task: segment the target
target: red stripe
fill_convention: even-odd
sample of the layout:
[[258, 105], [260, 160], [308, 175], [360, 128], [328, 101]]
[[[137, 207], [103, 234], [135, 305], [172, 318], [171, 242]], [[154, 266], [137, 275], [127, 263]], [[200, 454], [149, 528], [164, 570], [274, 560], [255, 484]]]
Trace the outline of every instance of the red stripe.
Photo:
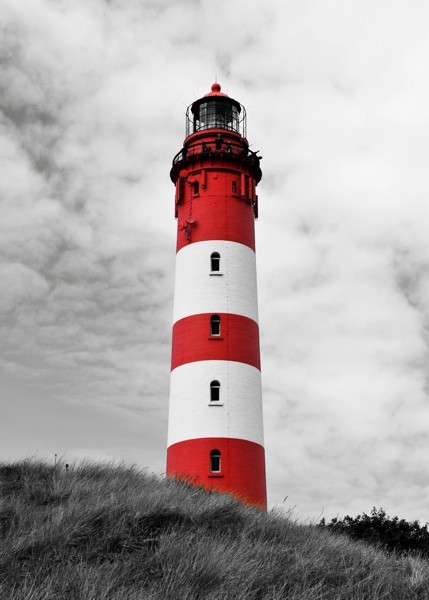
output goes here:
[[240, 315], [225, 313], [218, 313], [221, 319], [221, 335], [217, 337], [210, 337], [210, 318], [213, 313], [203, 313], [181, 319], [174, 324], [173, 329], [172, 354], [171, 370], [183, 364], [204, 360], [227, 360], [245, 363], [260, 369], [259, 330], [258, 324], [251, 319]]
[[[228, 493], [242, 500], [247, 504], [256, 506], [262, 509], [266, 509], [266, 485], [264, 449], [261, 445], [245, 440], [230, 438], [202, 438], [184, 441], [174, 444], [167, 449], [167, 476], [188, 480], [194, 484]], [[210, 474], [210, 452], [214, 449], [219, 450], [221, 454], [221, 473], [214, 476]]]
[[[200, 184], [200, 191], [198, 196], [192, 198], [189, 183], [185, 184], [185, 196], [182, 203], [178, 207], [177, 251], [190, 243], [211, 240], [221, 240], [232, 241], [244, 244], [255, 250], [254, 215], [254, 209], [248, 202], [237, 195], [231, 195], [232, 181], [237, 181], [237, 191], [240, 187], [240, 174], [218, 171], [216, 180], [213, 173], [209, 171], [206, 174], [207, 186], [204, 190]], [[193, 223], [184, 228], [188, 217], [192, 217]]]

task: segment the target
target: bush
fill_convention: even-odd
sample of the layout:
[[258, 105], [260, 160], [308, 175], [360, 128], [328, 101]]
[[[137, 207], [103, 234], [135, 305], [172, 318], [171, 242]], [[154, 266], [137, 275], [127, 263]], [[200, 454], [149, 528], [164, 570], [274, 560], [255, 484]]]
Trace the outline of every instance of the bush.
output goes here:
[[397, 517], [390, 518], [382, 508], [378, 509], [374, 507], [369, 516], [365, 513], [356, 517], [346, 516], [341, 520], [334, 518], [327, 524], [323, 518], [318, 526], [346, 535], [352, 539], [364, 541], [388, 551], [400, 553], [417, 552], [422, 556], [429, 557], [429, 538], [428, 523], [421, 527], [418, 521], [408, 522]]

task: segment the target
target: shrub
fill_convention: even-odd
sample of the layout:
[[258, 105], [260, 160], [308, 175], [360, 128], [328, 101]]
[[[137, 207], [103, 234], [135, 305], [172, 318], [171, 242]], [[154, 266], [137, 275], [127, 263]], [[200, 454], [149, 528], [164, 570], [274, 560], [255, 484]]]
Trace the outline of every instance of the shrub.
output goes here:
[[423, 556], [429, 557], [429, 537], [428, 524], [421, 526], [418, 521], [408, 522], [397, 517], [390, 518], [382, 508], [378, 509], [374, 507], [369, 516], [365, 513], [356, 517], [347, 516], [342, 519], [333, 518], [328, 524], [323, 518], [318, 526], [346, 535], [352, 539], [364, 541], [388, 551], [400, 553], [417, 552]]

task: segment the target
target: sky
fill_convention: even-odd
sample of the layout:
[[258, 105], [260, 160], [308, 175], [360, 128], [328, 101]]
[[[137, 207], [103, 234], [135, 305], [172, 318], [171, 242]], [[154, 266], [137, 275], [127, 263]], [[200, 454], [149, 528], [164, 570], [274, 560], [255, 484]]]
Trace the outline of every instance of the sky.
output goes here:
[[389, 515], [429, 522], [429, 203], [428, 198], [429, 80], [427, 76], [429, 4], [423, 0], [216, 0], [3, 0], [0, 6], [0, 402], [0, 460], [7, 461], [26, 457], [125, 461], [161, 474], [165, 468], [175, 250], [174, 188], [169, 178], [170, 164], [185, 138], [185, 107], [209, 91], [216, 77], [223, 90], [246, 106], [250, 147], [263, 155], [256, 234], [265, 437], [269, 504], [306, 521], [369, 512], [373, 506], [384, 508]]

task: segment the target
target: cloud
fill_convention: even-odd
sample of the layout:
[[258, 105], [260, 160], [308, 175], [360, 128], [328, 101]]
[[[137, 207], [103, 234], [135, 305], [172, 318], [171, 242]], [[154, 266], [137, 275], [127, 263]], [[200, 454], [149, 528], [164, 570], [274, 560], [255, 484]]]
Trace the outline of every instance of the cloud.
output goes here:
[[[155, 174], [167, 166], [160, 157], [153, 111], [149, 114], [143, 106], [154, 89], [138, 77], [138, 61], [130, 50], [136, 31], [128, 35], [121, 10], [117, 17], [102, 4], [87, 10], [83, 4], [72, 7], [40, 3], [36, 20], [31, 6], [4, 6], [7, 33], [2, 53], [8, 56], [2, 82], [2, 133], [5, 173], [2, 179], [2, 274], [8, 290], [2, 299], [2, 310], [14, 313], [3, 324], [8, 334], [2, 341], [4, 354], [15, 357], [14, 372], [26, 379], [38, 378], [37, 385], [66, 401], [124, 408], [124, 419], [152, 402], [154, 396], [168, 394], [169, 318], [172, 297], [173, 237], [158, 228], [161, 212], [155, 194], [169, 185], [150, 180], [147, 169]], [[22, 347], [42, 360], [44, 377], [40, 378], [40, 365], [31, 366], [22, 359]], [[109, 23], [103, 22], [103, 13], [114, 31], [108, 35]]]
[[[208, 90], [216, 72], [223, 89], [247, 105], [249, 140], [263, 154], [257, 245], [267, 461], [271, 502], [281, 503], [286, 494], [302, 516], [354, 513], [379, 505], [404, 517], [428, 520], [425, 465], [428, 394], [429, 262], [427, 182], [428, 90], [424, 61], [429, 50], [426, 33], [428, 7], [398, 2], [301, 2], [273, 0], [267, 3], [221, 2], [54, 2], [39, 0], [35, 2], [4, 2], [1, 8], [0, 144], [3, 169], [0, 181], [0, 274], [6, 287], [0, 302], [2, 370], [22, 383], [22, 398], [31, 384], [40, 404], [46, 396], [65, 414], [97, 428], [92, 409], [105, 419], [96, 448], [89, 438], [67, 443], [71, 454], [136, 456], [159, 466], [164, 450], [168, 387], [174, 260], [173, 188], [168, 177], [171, 160], [182, 144], [185, 106]], [[120, 430], [136, 431], [131, 449]], [[26, 447], [17, 425], [16, 452]], [[116, 442], [112, 422], [120, 423]]]
[[4, 289], [0, 302], [0, 312], [6, 313], [12, 310], [17, 304], [29, 302], [36, 303], [45, 297], [48, 291], [49, 287], [47, 282], [40, 274], [24, 265], [15, 263], [4, 263], [0, 265], [0, 276]]

